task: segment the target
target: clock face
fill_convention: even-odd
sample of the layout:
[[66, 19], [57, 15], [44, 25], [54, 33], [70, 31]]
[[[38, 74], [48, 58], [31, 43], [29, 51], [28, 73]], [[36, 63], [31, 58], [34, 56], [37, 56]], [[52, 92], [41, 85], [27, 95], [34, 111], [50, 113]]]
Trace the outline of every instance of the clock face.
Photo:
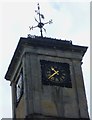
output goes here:
[[70, 77], [70, 73], [69, 64], [67, 63], [54, 62], [42, 60], [39, 62], [41, 63], [42, 77], [42, 83], [45, 85], [55, 85], [65, 87], [70, 87], [71, 89], [72, 86]]
[[23, 93], [23, 76], [22, 72], [21, 72], [18, 78], [16, 86], [16, 91], [17, 101], [18, 103]]

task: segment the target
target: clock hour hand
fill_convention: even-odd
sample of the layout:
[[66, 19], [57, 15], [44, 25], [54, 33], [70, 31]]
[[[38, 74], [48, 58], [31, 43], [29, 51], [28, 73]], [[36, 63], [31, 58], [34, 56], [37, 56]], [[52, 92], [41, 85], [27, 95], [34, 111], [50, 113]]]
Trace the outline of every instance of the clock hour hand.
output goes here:
[[[56, 73], [57, 72], [52, 66], [51, 69], [52, 70]], [[56, 74], [59, 75], [59, 73]]]

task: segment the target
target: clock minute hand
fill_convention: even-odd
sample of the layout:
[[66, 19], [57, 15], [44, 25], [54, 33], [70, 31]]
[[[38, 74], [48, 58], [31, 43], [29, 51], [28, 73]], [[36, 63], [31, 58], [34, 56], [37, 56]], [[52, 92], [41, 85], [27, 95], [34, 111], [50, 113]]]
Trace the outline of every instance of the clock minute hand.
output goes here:
[[59, 71], [55, 71], [51, 76], [49, 76], [48, 80], [49, 79], [55, 75], [58, 74]]
[[[52, 66], [51, 69], [52, 70], [56, 73], [57, 72]], [[59, 73], [56, 74], [59, 75]]]

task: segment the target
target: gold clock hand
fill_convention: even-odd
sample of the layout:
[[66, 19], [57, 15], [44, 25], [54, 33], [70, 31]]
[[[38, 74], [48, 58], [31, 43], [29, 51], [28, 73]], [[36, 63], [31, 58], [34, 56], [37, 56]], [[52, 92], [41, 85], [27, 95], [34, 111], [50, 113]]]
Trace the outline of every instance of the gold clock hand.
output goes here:
[[49, 77], [48, 79], [52, 78], [53, 76], [57, 74], [58, 75], [60, 74], [58, 72], [60, 71], [57, 71], [50, 76]]
[[[52, 70], [56, 73], [57, 72], [52, 66], [51, 69]], [[59, 74], [58, 72], [57, 74]]]

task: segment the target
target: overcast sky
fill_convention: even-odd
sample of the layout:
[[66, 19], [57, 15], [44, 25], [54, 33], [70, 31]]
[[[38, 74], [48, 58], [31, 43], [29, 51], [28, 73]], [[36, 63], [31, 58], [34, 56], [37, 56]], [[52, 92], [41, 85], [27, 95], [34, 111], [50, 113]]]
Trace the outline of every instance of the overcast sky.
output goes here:
[[[0, 118], [5, 117], [11, 117], [12, 115], [11, 110], [12, 112], [11, 103], [12, 105], [11, 96], [11, 91], [10, 82], [6, 81], [4, 77], [9, 65], [15, 50], [21, 36], [22, 37], [27, 37], [28, 34], [35, 35], [40, 35], [39, 29], [38, 28], [31, 31], [29, 30], [29, 26], [34, 26], [38, 23], [34, 20], [34, 16], [37, 20], [39, 18], [38, 17], [35, 12], [36, 9], [37, 11], [37, 3], [39, 2], [27, 2], [27, 0], [23, 2], [24, 1], [19, 0], [19, 2], [1, 2], [0, 7], [0, 27], [1, 25], [0, 32], [0, 81]], [[76, 45], [88, 46], [88, 49], [86, 53], [83, 58], [83, 63], [82, 67], [86, 92], [87, 99], [88, 103], [89, 113], [90, 111], [90, 3], [88, 0], [84, 1], [85, 0], [78, 0], [82, 2], [42, 2], [40, 1], [41, 12], [44, 14], [45, 18], [43, 22], [47, 22], [51, 19], [53, 20], [53, 24], [48, 25], [44, 26], [47, 32], [45, 34], [43, 31], [43, 35], [47, 37], [58, 38], [64, 40], [72, 40], [72, 43]]]

